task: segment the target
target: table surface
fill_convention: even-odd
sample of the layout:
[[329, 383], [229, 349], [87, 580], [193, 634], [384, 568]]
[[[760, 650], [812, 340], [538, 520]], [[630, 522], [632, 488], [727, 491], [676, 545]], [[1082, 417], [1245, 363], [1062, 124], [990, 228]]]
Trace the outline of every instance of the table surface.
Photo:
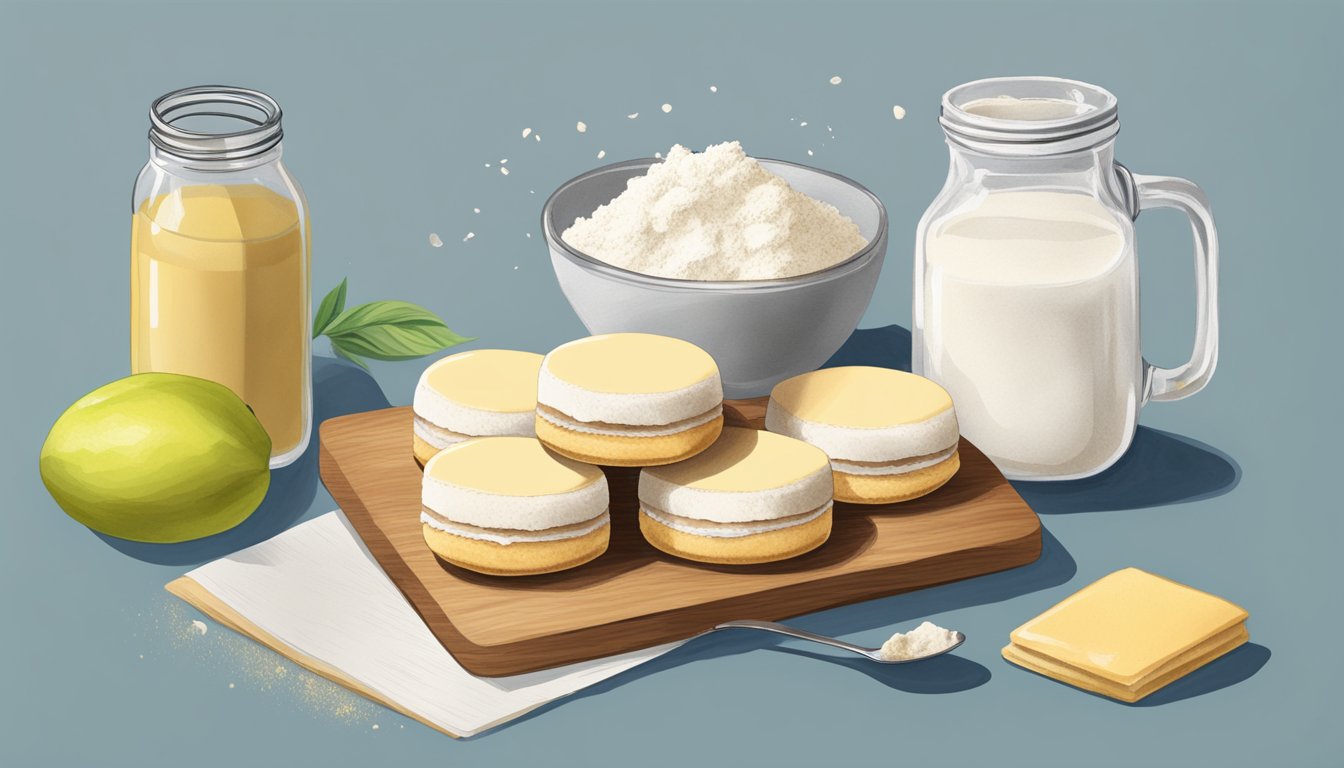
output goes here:
[[[1343, 632], [1337, 543], [1343, 533], [1336, 494], [1339, 360], [1341, 101], [1332, 97], [1341, 67], [1339, 3], [606, 3], [280, 3], [0, 3], [1, 137], [7, 152], [0, 204], [5, 246], [6, 434], [0, 453], [10, 528], [0, 539], [0, 649], [7, 665], [0, 715], [0, 763], [12, 765], [361, 765], [421, 761], [474, 765], [878, 764], [927, 759], [954, 765], [1336, 765], [1344, 746], [1337, 715], [1342, 660], [1325, 641]], [[739, 138], [751, 153], [814, 164], [861, 180], [891, 211], [892, 248], [863, 328], [839, 358], [897, 365], [908, 359], [912, 235], [919, 215], [942, 183], [947, 160], [936, 118], [940, 93], [966, 79], [1013, 73], [1066, 75], [1108, 86], [1122, 102], [1118, 156], [1134, 171], [1191, 177], [1212, 199], [1223, 243], [1222, 360], [1211, 387], [1191, 400], [1147, 408], [1134, 449], [1114, 470], [1086, 482], [1018, 486], [1048, 529], [1041, 561], [1014, 571], [802, 617], [797, 625], [871, 645], [926, 618], [968, 634], [957, 654], [912, 667], [882, 667], [755, 635], [710, 637], [494, 732], [459, 743], [329, 685], [213, 624], [197, 635], [192, 611], [162, 591], [163, 584], [192, 567], [334, 507], [317, 478], [315, 450], [276, 476], [264, 506], [240, 529], [190, 545], [150, 546], [101, 539], [64, 516], [41, 487], [35, 461], [45, 431], [70, 401], [127, 371], [127, 218], [130, 186], [146, 155], [147, 104], [173, 87], [222, 81], [261, 87], [285, 106], [286, 162], [305, 186], [313, 214], [315, 294], [349, 276], [351, 302], [395, 297], [428, 305], [478, 344], [542, 351], [584, 333], [553, 281], [537, 224], [542, 201], [557, 184], [601, 162]], [[1091, 580], [1131, 564], [1213, 592], [1249, 609], [1252, 644], [1134, 707], [1092, 696], [1009, 666], [998, 654], [1012, 628]], [[1169, 211], [1140, 219], [1145, 356], [1168, 366], [1185, 359], [1193, 334], [1188, 226]], [[375, 363], [368, 374], [319, 352], [314, 367], [319, 417], [408, 403], [421, 363]]]

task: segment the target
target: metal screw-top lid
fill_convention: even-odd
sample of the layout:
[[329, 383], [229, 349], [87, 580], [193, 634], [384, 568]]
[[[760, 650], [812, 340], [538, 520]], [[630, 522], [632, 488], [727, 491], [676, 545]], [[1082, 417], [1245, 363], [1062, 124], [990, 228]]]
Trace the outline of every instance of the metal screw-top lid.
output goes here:
[[1113, 138], [1119, 130], [1117, 98], [1107, 90], [1084, 82], [1052, 77], [1001, 77], [974, 81], [957, 86], [943, 95], [940, 122], [949, 140], [973, 150], [989, 154], [1020, 156], [1047, 156], [1089, 149]]
[[150, 141], [162, 152], [186, 161], [232, 161], [259, 155], [276, 146], [282, 140], [281, 109], [274, 99], [260, 91], [230, 86], [208, 85], [182, 89], [165, 94], [153, 102], [150, 109]]

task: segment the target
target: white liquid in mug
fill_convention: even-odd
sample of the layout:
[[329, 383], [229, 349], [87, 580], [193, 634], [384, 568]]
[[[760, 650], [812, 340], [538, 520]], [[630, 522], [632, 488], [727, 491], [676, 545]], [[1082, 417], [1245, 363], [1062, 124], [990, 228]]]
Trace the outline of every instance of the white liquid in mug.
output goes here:
[[926, 234], [923, 324], [924, 374], [943, 385], [953, 398], [963, 434], [1011, 477], [1073, 477], [1091, 474], [1116, 461], [1131, 441], [1137, 417], [1141, 367], [1138, 339], [1136, 271], [1122, 226], [1101, 203], [1085, 195], [1042, 191], [1010, 191], [989, 194], [933, 224]]

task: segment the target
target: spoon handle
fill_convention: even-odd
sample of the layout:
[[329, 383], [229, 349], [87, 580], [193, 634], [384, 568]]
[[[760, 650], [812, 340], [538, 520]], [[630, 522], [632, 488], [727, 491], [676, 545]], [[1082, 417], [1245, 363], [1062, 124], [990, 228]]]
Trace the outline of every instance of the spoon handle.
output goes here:
[[758, 630], [780, 634], [838, 648], [862, 655], [868, 655], [871, 649], [861, 647], [834, 638], [813, 633], [773, 622], [750, 620], [736, 620], [721, 623], [713, 627], [712, 631], [737, 628]]

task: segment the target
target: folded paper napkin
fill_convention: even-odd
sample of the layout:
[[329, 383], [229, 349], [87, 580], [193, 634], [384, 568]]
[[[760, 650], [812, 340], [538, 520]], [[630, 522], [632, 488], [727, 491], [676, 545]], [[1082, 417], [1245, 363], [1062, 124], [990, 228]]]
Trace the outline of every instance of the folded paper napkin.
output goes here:
[[195, 569], [167, 586], [168, 590], [228, 626], [273, 648], [296, 662], [355, 691], [455, 737], [472, 736], [520, 716], [537, 707], [608, 678], [671, 650], [677, 643], [521, 675], [493, 678], [476, 677], [462, 668], [442, 646], [375, 561], [343, 515], [336, 510], [295, 527], [271, 539]]

